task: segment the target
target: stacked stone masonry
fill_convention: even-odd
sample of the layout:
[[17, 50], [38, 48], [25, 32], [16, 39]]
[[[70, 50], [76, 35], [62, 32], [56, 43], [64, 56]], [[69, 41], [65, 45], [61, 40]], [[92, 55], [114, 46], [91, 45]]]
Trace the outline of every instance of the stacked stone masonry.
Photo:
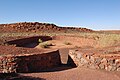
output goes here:
[[117, 54], [118, 53], [120, 52], [116, 52], [116, 53], [116, 55], [114, 51], [114, 53], [107, 54], [99, 53], [95, 54], [94, 52], [85, 52], [78, 50], [70, 50], [69, 53], [70, 58], [72, 59], [76, 66], [81, 67], [89, 68], [94, 69], [101, 69], [109, 71], [120, 71], [120, 54]]
[[21, 73], [26, 72], [35, 72], [47, 70], [47, 69], [52, 68], [56, 66], [59, 66], [61, 63], [59, 52], [58, 50], [53, 50], [55, 51], [44, 52], [39, 54], [39, 53], [30, 54], [26, 54], [22, 55], [23, 54], [19, 55], [1, 55], [0, 58], [0, 73], [19, 73], [23, 72]]

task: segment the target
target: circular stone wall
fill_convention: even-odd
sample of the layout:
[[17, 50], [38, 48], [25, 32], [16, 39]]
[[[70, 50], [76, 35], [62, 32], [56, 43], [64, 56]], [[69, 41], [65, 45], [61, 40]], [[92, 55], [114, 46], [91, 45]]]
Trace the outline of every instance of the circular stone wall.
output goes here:
[[44, 71], [48, 69], [50, 69], [54, 67], [59, 66], [61, 63], [59, 52], [58, 50], [44, 51], [46, 50], [39, 50], [31, 48], [32, 49], [28, 48], [19, 48], [7, 46], [6, 47], [4, 46], [0, 46], [2, 50], [3, 49], [5, 50], [0, 51], [1, 52], [0, 57], [0, 73], [17, 73], [21, 72], [19, 73], [28, 72], [33, 72]]

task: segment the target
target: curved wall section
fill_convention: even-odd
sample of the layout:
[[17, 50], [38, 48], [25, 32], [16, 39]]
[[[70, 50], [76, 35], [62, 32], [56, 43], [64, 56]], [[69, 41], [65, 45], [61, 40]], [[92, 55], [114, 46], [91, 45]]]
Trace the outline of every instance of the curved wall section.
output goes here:
[[53, 50], [55, 51], [44, 52], [39, 54], [39, 53], [30, 54], [18, 55], [6, 55], [2, 56], [1, 54], [0, 59], [0, 73], [18, 73], [29, 72], [33, 72], [44, 71], [48, 69], [52, 68], [56, 66], [59, 66], [61, 63], [59, 52], [58, 50]]

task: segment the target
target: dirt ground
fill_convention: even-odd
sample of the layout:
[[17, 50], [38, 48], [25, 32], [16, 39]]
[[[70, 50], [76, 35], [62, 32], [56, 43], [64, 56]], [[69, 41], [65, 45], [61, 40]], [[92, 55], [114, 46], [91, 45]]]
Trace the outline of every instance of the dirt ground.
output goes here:
[[120, 80], [120, 72], [116, 73], [112, 72], [114, 73], [105, 71], [94, 70], [83, 68], [74, 68], [72, 69], [62, 71], [52, 72], [37, 73], [34, 73], [22, 74], [24, 76], [30, 76], [40, 78], [42, 78], [46, 80]]

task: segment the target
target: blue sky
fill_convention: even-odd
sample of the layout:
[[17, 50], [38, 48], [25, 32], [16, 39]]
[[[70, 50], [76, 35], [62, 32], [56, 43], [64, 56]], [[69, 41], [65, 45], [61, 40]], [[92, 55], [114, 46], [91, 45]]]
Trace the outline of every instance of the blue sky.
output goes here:
[[80, 26], [85, 27], [96, 30], [111, 29], [113, 29], [120, 30], [120, 0], [0, 0], [0, 23], [6, 23], [23, 22], [40, 22], [55, 23], [56, 25], [63, 26]]

